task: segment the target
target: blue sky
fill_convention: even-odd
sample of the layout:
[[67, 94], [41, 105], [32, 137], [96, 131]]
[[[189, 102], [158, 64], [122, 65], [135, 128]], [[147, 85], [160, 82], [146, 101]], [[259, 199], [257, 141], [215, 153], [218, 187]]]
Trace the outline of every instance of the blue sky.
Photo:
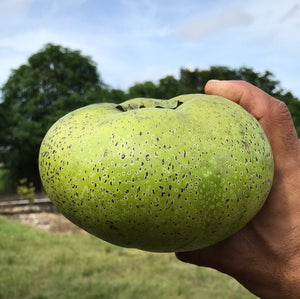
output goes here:
[[244, 66], [251, 67], [259, 73], [269, 69], [280, 80], [284, 89], [292, 91], [300, 99], [300, 0], [249, 0], [245, 1], [229, 0], [206, 1], [202, 0], [108, 0], [0, 0], [0, 84], [5, 83], [12, 70], [27, 62], [29, 56], [41, 49], [46, 43], [50, 42], [81, 51], [83, 55], [91, 56], [97, 64], [99, 72], [104, 82], [115, 88], [120, 88], [125, 90], [136, 82], [142, 82], [148, 80], [155, 81], [168, 75], [178, 76], [180, 67], [205, 69], [212, 65], [224, 65], [234, 68]]

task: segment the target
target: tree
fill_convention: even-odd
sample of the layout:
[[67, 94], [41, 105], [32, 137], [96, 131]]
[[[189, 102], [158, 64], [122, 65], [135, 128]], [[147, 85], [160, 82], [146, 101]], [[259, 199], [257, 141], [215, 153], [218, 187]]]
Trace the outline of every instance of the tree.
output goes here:
[[157, 87], [157, 93], [159, 98], [164, 99], [169, 99], [176, 96], [190, 92], [189, 91], [189, 89], [183, 84], [172, 76], [168, 76], [164, 78], [159, 80], [159, 83]]
[[293, 99], [289, 101], [288, 106], [289, 109], [293, 119], [298, 135], [299, 139], [300, 137], [300, 101], [292, 98]]
[[94, 93], [94, 101], [92, 102], [99, 102], [99, 100], [102, 102], [107, 102], [116, 103], [118, 104], [129, 99], [129, 95], [124, 91], [119, 89], [113, 89], [107, 86], [106, 87], [102, 89], [100, 93], [98, 92]]
[[150, 81], [147, 81], [143, 83], [137, 83], [131, 87], [129, 88], [128, 95], [129, 98], [145, 97], [148, 98], [157, 98], [157, 87], [154, 83]]
[[0, 131], [0, 160], [9, 169], [10, 181], [13, 185], [21, 179], [26, 178], [38, 188], [40, 187], [40, 181], [38, 169], [38, 152], [43, 137], [52, 124], [61, 116], [74, 109], [87, 104], [96, 99], [95, 95], [100, 93], [104, 85], [99, 76], [94, 62], [88, 57], [84, 56], [78, 51], [72, 51], [57, 45], [47, 44], [43, 49], [29, 58], [27, 63], [14, 70], [2, 88], [2, 102], [0, 106], [0, 114], [1, 118]]
[[216, 79], [223, 80], [230, 79], [234, 80], [235, 79], [239, 79], [237, 75], [237, 71], [224, 66], [213, 66], [206, 70], [200, 70], [197, 68], [193, 71], [186, 69], [182, 68], [180, 71], [180, 75], [179, 82], [183, 85], [192, 93], [204, 93], [204, 87], [207, 81], [211, 79]]

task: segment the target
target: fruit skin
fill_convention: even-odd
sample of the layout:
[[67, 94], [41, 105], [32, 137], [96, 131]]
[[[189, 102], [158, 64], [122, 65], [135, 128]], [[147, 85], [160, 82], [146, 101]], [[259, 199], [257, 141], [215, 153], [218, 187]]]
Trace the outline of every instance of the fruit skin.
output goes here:
[[110, 103], [93, 104], [74, 111], [61, 118], [50, 128], [41, 145], [39, 160], [40, 173], [43, 185], [49, 197], [62, 213], [70, 220], [87, 231], [104, 240], [120, 246], [137, 248], [148, 251], [163, 252], [186, 251], [206, 247], [226, 238], [239, 230], [254, 217], [263, 205], [271, 188], [274, 168], [271, 148], [262, 128], [255, 118], [237, 104], [221, 97], [198, 94], [191, 94], [177, 97], [169, 100], [133, 99], [118, 105]]

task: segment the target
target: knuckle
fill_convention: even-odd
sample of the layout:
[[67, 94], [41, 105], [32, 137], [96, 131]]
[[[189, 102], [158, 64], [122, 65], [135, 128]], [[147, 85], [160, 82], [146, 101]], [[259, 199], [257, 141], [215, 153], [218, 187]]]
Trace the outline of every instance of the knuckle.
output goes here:
[[289, 110], [286, 104], [282, 101], [275, 99], [273, 99], [270, 106], [270, 111], [272, 120], [276, 122], [283, 122], [287, 120], [291, 120], [291, 115]]

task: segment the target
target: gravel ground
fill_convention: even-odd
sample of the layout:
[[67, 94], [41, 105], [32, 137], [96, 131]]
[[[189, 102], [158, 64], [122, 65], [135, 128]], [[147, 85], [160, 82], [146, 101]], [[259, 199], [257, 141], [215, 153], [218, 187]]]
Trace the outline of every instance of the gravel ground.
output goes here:
[[67, 233], [84, 232], [84, 231], [72, 223], [61, 214], [57, 213], [52, 213], [43, 212], [39, 213], [17, 214], [6, 216], [6, 217], [13, 220], [19, 221], [22, 223], [48, 231], [63, 233]]

